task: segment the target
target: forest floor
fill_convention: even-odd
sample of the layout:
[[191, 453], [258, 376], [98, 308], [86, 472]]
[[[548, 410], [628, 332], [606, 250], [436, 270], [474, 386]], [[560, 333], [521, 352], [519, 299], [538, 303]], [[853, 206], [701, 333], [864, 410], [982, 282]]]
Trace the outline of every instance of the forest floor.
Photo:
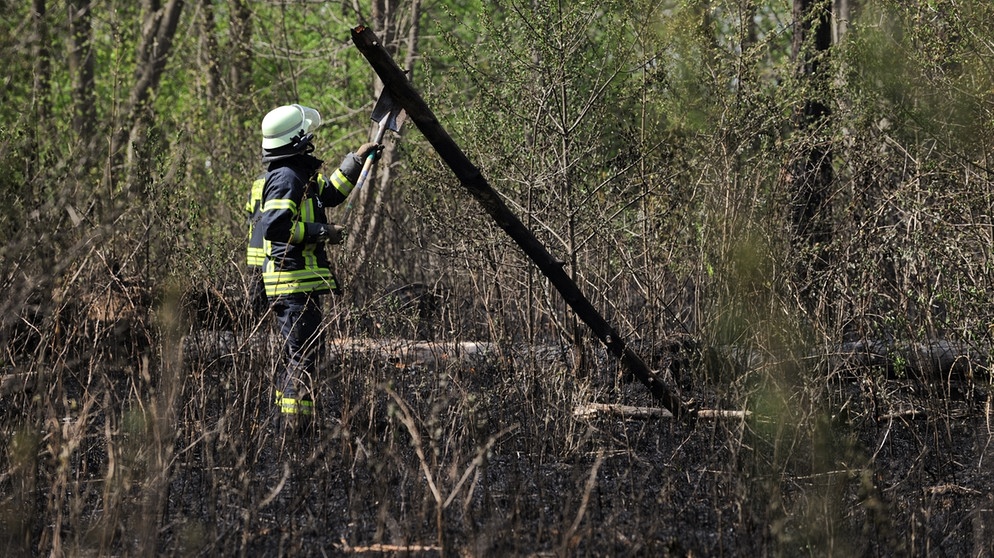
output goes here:
[[[811, 417], [772, 407], [760, 387], [751, 391], [757, 412], [747, 419], [699, 420], [691, 425], [668, 418], [628, 419], [611, 415], [579, 420], [572, 412], [588, 400], [658, 407], [642, 384], [610, 374], [578, 379], [559, 369], [523, 373], [515, 370], [420, 369], [387, 364], [387, 375], [380, 378], [373, 405], [356, 405], [339, 391], [326, 399], [331, 414], [312, 438], [281, 452], [277, 433], [260, 443], [259, 459], [245, 471], [233, 468], [223, 482], [199, 480], [203, 464], [195, 459], [176, 464], [167, 515], [205, 522], [204, 508], [214, 508], [224, 526], [211, 534], [227, 548], [242, 547], [251, 555], [360, 554], [504, 556], [684, 556], [833, 555], [984, 556], [994, 549], [994, 486], [990, 398], [974, 387], [969, 393], [939, 393], [910, 379], [854, 376], [838, 377], [818, 393], [828, 400]], [[683, 397], [694, 397], [703, 407], [730, 407], [731, 403], [686, 380]], [[204, 506], [206, 494], [241, 494], [227, 505]], [[526, 374], [549, 374], [540, 380]]]
[[[266, 378], [240, 372], [235, 361], [186, 371], [172, 397], [151, 378], [145, 392], [133, 378], [109, 373], [95, 380], [76, 373], [52, 413], [63, 427], [62, 437], [42, 432], [43, 459], [28, 488], [15, 466], [3, 475], [9, 493], [0, 516], [7, 556], [59, 547], [70, 555], [145, 555], [150, 546], [160, 555], [331, 556], [342, 555], [427, 556], [987, 556], [994, 550], [994, 480], [990, 397], [976, 385], [943, 393], [907, 379], [852, 374], [777, 399], [766, 382], [740, 383], [734, 399], [719, 397], [716, 384], [698, 385], [684, 377], [682, 394], [709, 408], [749, 407], [749, 418], [681, 422], [662, 417], [634, 419], [610, 415], [578, 418], [573, 410], [592, 401], [643, 406], [657, 406], [642, 384], [620, 378], [612, 367], [594, 377], [579, 377], [564, 368], [529, 369], [452, 365], [436, 369], [356, 356], [331, 363], [319, 387], [320, 418], [309, 436], [284, 438], [274, 421]], [[3, 424], [17, 424], [8, 406]], [[802, 404], [805, 394], [822, 400]]]

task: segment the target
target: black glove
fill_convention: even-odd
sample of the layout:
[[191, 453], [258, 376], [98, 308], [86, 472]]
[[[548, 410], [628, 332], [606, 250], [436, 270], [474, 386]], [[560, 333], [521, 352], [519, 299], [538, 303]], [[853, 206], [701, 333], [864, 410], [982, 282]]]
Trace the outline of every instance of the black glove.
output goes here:
[[383, 149], [383, 145], [372, 142], [369, 142], [362, 145], [356, 150], [355, 154], [359, 159], [364, 161], [366, 157], [375, 151], [378, 154]]
[[306, 227], [305, 242], [313, 243], [339, 244], [343, 242], [346, 234], [345, 227], [338, 225], [318, 223], [307, 223]]

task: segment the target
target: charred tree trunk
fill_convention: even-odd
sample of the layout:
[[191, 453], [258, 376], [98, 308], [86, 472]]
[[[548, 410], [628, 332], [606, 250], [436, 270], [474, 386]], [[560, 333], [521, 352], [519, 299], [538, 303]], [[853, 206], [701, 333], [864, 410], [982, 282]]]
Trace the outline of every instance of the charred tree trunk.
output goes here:
[[[33, 0], [31, 12], [32, 22], [32, 30], [29, 39], [29, 51], [34, 62], [31, 104], [31, 116], [36, 126], [25, 127], [28, 135], [25, 142], [28, 147], [25, 151], [27, 155], [24, 162], [24, 169], [28, 184], [36, 183], [33, 177], [35, 173], [39, 141], [39, 133], [45, 127], [41, 124], [49, 118], [48, 109], [49, 103], [45, 100], [48, 98], [51, 78], [51, 69], [48, 32], [46, 17], [46, 0]], [[35, 196], [39, 195], [36, 187]]]
[[794, 190], [793, 223], [796, 236], [801, 244], [812, 248], [830, 240], [830, 222], [826, 213], [829, 187], [833, 179], [832, 154], [827, 140], [821, 138], [820, 130], [827, 124], [831, 111], [825, 99], [827, 95], [827, 57], [831, 46], [832, 36], [831, 12], [827, 0], [794, 0], [793, 11], [795, 25], [793, 39], [793, 57], [802, 80], [810, 84], [811, 95], [795, 115], [795, 127], [804, 137], [804, 150], [793, 164], [791, 175]]
[[47, 97], [51, 78], [51, 68], [46, 13], [47, 13], [45, 0], [32, 0], [32, 31], [30, 51], [34, 61], [32, 92], [33, 113], [37, 121], [48, 118], [47, 103], [42, 101]]
[[[72, 120], [73, 128], [83, 146], [92, 146], [96, 121], [96, 107], [94, 87], [95, 72], [91, 20], [91, 0], [72, 0], [68, 5], [69, 40], [70, 44], [68, 56], [72, 81], [73, 115]], [[81, 153], [87, 153], [90, 149], [83, 149]]]
[[221, 92], [221, 77], [219, 49], [216, 31], [214, 4], [213, 0], [201, 0], [201, 11], [202, 15], [201, 26], [201, 39], [203, 58], [202, 63], [207, 80], [207, 89], [208, 99], [212, 101], [211, 105], [216, 106]]
[[410, 118], [455, 174], [467, 191], [541, 270], [581, 320], [585, 322], [613, 356], [619, 359], [624, 369], [641, 381], [661, 403], [677, 417], [693, 417], [694, 410], [685, 403], [655, 374], [593, 306], [564, 269], [564, 262], [554, 257], [510, 209], [440, 124], [432, 111], [411, 85], [407, 77], [385, 50], [371, 29], [360, 26], [352, 30], [353, 41], [380, 77], [396, 103], [405, 110]]

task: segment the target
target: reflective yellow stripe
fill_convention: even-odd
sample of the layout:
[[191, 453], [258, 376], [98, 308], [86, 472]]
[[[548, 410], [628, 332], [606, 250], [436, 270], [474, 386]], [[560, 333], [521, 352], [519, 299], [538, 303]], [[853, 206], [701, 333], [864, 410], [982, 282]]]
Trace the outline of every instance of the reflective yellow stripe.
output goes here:
[[247, 264], [250, 266], [262, 266], [265, 259], [265, 250], [264, 248], [248, 246], [246, 254]]
[[333, 290], [336, 286], [334, 280], [328, 281], [294, 282], [290, 283], [281, 283], [274, 285], [266, 284], [266, 295], [270, 297], [299, 293], [308, 293], [324, 289]]
[[311, 244], [306, 246], [302, 251], [302, 255], [305, 263], [305, 269], [312, 270], [318, 270], [317, 258], [316, 251], [318, 248], [318, 244]]
[[317, 280], [325, 280], [330, 279], [331, 275], [329, 270], [324, 268], [297, 270], [292, 271], [288, 270], [279, 271], [274, 269], [270, 261], [271, 266], [267, 266], [265, 273], [267, 284], [270, 280], [279, 282], [294, 281]]
[[290, 243], [293, 244], [299, 244], [303, 242], [305, 237], [305, 226], [304, 222], [297, 222], [292, 224]]
[[265, 178], [261, 177], [256, 179], [253, 183], [251, 193], [253, 200], [261, 200], [263, 196], [263, 192], [265, 183]]
[[338, 169], [333, 174], [330, 181], [335, 188], [341, 193], [346, 196], [350, 194], [354, 187], [354, 184]]
[[245, 210], [250, 213], [254, 212], [256, 204], [262, 202], [265, 179], [263, 178], [258, 178], [253, 182], [250, 195], [250, 199], [246, 202]]
[[296, 203], [289, 199], [274, 199], [264, 202], [263, 211], [282, 210], [289, 210], [295, 213], [297, 212], [297, 207]]
[[280, 411], [284, 414], [294, 414], [309, 415], [313, 414], [313, 402], [309, 400], [299, 400], [291, 398], [282, 397], [279, 399]]
[[318, 186], [318, 198], [322, 195], [325, 188], [330, 182], [324, 175], [323, 173], [318, 173], [316, 177], [316, 182]]
[[[315, 206], [313, 198], [305, 198], [302, 202], [300, 209], [299, 220], [294, 224], [293, 233], [290, 243], [299, 244], [304, 242], [306, 232], [305, 223], [311, 223], [315, 222]], [[309, 250], [313, 251], [313, 247], [307, 247], [305, 251]], [[312, 265], [309, 260], [306, 265], [309, 267]]]
[[336, 285], [329, 270], [324, 268], [289, 271], [275, 271], [271, 260], [264, 270], [263, 277], [267, 296], [276, 296], [286, 294], [309, 292], [321, 289], [334, 289]]
[[315, 216], [314, 203], [313, 198], [307, 198], [303, 200], [303, 201], [300, 213], [300, 220], [304, 222], [315, 222]]

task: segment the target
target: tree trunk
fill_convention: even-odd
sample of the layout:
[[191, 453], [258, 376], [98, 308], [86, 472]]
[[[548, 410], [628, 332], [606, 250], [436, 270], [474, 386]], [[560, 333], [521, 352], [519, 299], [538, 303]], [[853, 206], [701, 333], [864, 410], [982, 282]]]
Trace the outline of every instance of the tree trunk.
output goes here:
[[755, 19], [757, 11], [756, 0], [745, 0], [741, 6], [740, 19], [742, 29], [741, 50], [743, 55], [751, 49], [756, 44], [758, 36], [757, 25]]
[[[139, 149], [143, 146], [148, 125], [152, 115], [149, 101], [158, 87], [167, 63], [173, 40], [184, 4], [184, 0], [169, 0], [165, 7], [159, 7], [157, 2], [145, 2], [145, 15], [140, 42], [137, 50], [135, 79], [124, 111], [126, 121], [116, 126], [112, 137], [108, 173], [105, 177], [109, 191], [113, 184], [115, 175], [126, 163], [130, 163], [132, 147]], [[125, 173], [129, 178], [128, 187], [133, 191], [138, 189], [139, 184], [130, 177], [130, 173]]]
[[[361, 273], [361, 269], [375, 251], [380, 240], [381, 220], [385, 203], [393, 197], [391, 193], [393, 184], [391, 168], [396, 160], [396, 142], [385, 142], [386, 146], [377, 164], [375, 177], [369, 179], [368, 184], [375, 184], [374, 188], [368, 187], [357, 193], [357, 198], [354, 202], [357, 209], [351, 218], [352, 230], [362, 231], [360, 235], [350, 236], [346, 251], [355, 254], [353, 273]], [[372, 14], [373, 28], [377, 36], [384, 37], [384, 45], [393, 56], [400, 52], [402, 31], [406, 27], [404, 42], [405, 57], [404, 62], [409, 77], [416, 56], [419, 36], [420, 0], [412, 0], [405, 20], [400, 11], [401, 2], [397, 0], [374, 0]], [[377, 97], [381, 94], [383, 87], [382, 81], [374, 74], [373, 90]], [[376, 130], [372, 130], [369, 137], [373, 137]]]
[[[252, 93], [251, 81], [252, 59], [251, 40], [253, 32], [251, 13], [246, 4], [245, 0], [229, 0], [230, 51], [232, 55], [229, 71], [228, 87], [230, 88], [230, 98], [233, 106], [238, 107], [244, 106], [243, 99], [249, 98]], [[237, 112], [231, 111], [232, 118], [236, 117]]]
[[833, 35], [833, 43], [837, 44], [847, 32], [853, 6], [851, 0], [834, 0]]
[[[71, 0], [68, 4], [68, 19], [70, 44], [68, 57], [70, 70], [72, 77], [73, 119], [72, 117], [73, 129], [80, 140], [81, 145], [90, 146], [93, 139], [96, 122], [96, 102], [94, 88], [95, 71], [91, 22], [91, 0]], [[83, 149], [84, 154], [89, 150]]]
[[45, 119], [49, 116], [46, 111], [48, 107], [44, 100], [47, 96], [51, 77], [51, 69], [46, 16], [46, 0], [32, 0], [32, 32], [30, 52], [34, 61], [33, 82], [32, 91], [33, 113], [37, 121]]
[[[800, 245], [814, 248], [830, 240], [830, 221], [827, 212], [828, 190], [833, 179], [832, 156], [828, 140], [820, 133], [832, 113], [825, 99], [828, 94], [827, 57], [831, 46], [832, 28], [831, 14], [827, 0], [793, 0], [794, 29], [792, 55], [802, 81], [809, 83], [811, 93], [795, 116], [795, 128], [804, 141], [802, 151], [792, 165], [791, 179], [794, 190], [793, 223], [796, 238]], [[821, 267], [821, 262], [815, 261], [815, 269]]]
[[221, 83], [218, 44], [213, 0], [201, 0], [202, 17], [201, 22], [201, 53], [204, 58], [201, 62], [207, 79], [207, 91], [208, 99], [215, 107], [218, 103], [221, 90]]
[[[32, 32], [29, 39], [29, 51], [34, 62], [30, 117], [39, 125], [26, 127], [27, 134], [26, 141], [28, 157], [24, 160], [26, 183], [31, 184], [35, 183], [34, 177], [36, 165], [39, 141], [38, 132], [45, 127], [39, 124], [49, 119], [48, 109], [49, 105], [47, 101], [51, 79], [51, 68], [48, 33], [48, 24], [46, 20], [46, 0], [33, 0], [31, 12], [32, 20]], [[37, 187], [34, 196], [39, 194]]]

